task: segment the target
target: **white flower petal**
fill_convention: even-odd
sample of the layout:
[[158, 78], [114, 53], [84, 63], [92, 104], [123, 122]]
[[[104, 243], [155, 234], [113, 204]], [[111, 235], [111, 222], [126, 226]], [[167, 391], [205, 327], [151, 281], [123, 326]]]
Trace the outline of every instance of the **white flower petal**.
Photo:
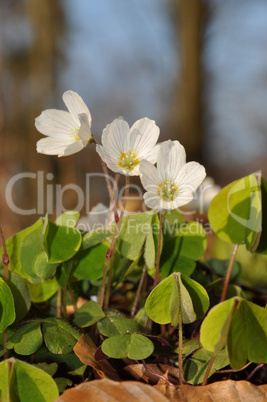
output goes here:
[[80, 127], [79, 132], [78, 134], [81, 139], [82, 143], [84, 147], [87, 145], [89, 140], [91, 136], [91, 129], [90, 124], [88, 120], [88, 116], [84, 113], [80, 114], [79, 113]]
[[178, 175], [180, 171], [184, 165], [186, 160], [186, 156], [184, 147], [177, 141], [168, 140], [162, 143], [159, 150], [157, 162], [157, 166], [160, 175], [163, 181], [170, 180], [174, 181]]
[[149, 161], [150, 162], [154, 165], [155, 164], [157, 160], [160, 147], [161, 144], [156, 144], [145, 156], [145, 160]]
[[61, 139], [48, 137], [42, 139], [37, 142], [37, 152], [49, 155], [57, 155], [62, 153], [67, 146], [71, 145], [71, 141], [67, 141], [63, 139]]
[[176, 199], [172, 201], [174, 207], [173, 207], [169, 209], [174, 209], [182, 206], [187, 204], [191, 201], [192, 201], [194, 197], [192, 192], [188, 191], [182, 191], [180, 194], [179, 191]]
[[118, 173], [125, 174], [125, 169], [122, 168], [118, 163], [118, 157], [114, 157], [114, 155], [112, 152], [106, 151], [108, 150], [104, 147], [98, 144], [96, 146], [96, 150], [98, 154], [99, 154], [101, 158], [113, 172]]
[[196, 162], [189, 162], [183, 166], [176, 179], [176, 182], [179, 188], [179, 190], [183, 190], [183, 191], [187, 190], [192, 192], [193, 193], [199, 186], [202, 182], [206, 176], [206, 172], [204, 167], [200, 164]]
[[77, 141], [76, 141], [71, 144], [70, 144], [64, 149], [62, 153], [58, 154], [58, 157], [70, 155], [78, 152], [84, 148], [83, 144], [81, 140]]
[[115, 119], [112, 123], [107, 125], [102, 134], [102, 145], [113, 153], [118, 157], [120, 157], [121, 153], [127, 151], [129, 147], [129, 126], [127, 122], [121, 119]]
[[86, 114], [88, 118], [89, 125], [91, 128], [91, 116], [90, 112], [88, 108], [81, 97], [76, 92], [69, 90], [65, 92], [64, 92], [62, 97], [64, 102], [68, 109], [71, 115], [77, 124], [79, 124], [79, 115], [84, 113]]
[[151, 163], [143, 159], [140, 163], [140, 177], [143, 187], [148, 191], [157, 191], [160, 181], [156, 167]]
[[159, 136], [160, 131], [159, 127], [155, 123], [155, 121], [148, 118], [142, 118], [134, 123], [130, 130], [130, 148], [135, 151], [137, 151], [139, 157], [141, 158], [145, 156], [147, 152], [148, 152], [153, 148], [157, 141]]
[[152, 209], [156, 209], [159, 210], [164, 208], [163, 204], [163, 200], [160, 197], [160, 196], [151, 192], [146, 192], [143, 197], [144, 197], [144, 201], [147, 206]]
[[69, 133], [73, 132], [78, 129], [80, 124], [78, 126], [68, 112], [54, 109], [49, 109], [42, 112], [35, 120], [35, 125], [38, 131], [43, 134], [53, 138], [62, 137], [68, 137]]

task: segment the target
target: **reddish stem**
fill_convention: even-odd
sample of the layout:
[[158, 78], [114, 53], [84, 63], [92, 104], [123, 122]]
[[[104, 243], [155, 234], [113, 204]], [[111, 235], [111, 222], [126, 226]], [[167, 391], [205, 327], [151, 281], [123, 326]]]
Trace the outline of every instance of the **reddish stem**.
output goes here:
[[222, 294], [221, 299], [220, 301], [222, 302], [225, 300], [228, 287], [232, 270], [236, 255], [238, 247], [238, 243], [237, 245], [236, 243], [232, 254], [231, 260], [230, 260], [226, 275], [224, 285]]

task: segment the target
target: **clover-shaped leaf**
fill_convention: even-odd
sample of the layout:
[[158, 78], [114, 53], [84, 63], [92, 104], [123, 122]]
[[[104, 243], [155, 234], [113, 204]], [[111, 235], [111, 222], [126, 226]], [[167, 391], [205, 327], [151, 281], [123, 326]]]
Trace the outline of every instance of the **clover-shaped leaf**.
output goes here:
[[144, 336], [140, 334], [125, 334], [121, 335], [116, 335], [106, 339], [101, 346], [102, 351], [108, 356], [114, 358], [122, 359], [127, 357], [131, 359], [138, 360], [145, 359], [153, 353], [154, 349], [154, 345], [149, 339]]
[[230, 363], [233, 368], [237, 370], [241, 368], [246, 364], [247, 360], [257, 363], [267, 363], [267, 352], [266, 348], [267, 336], [267, 310], [239, 297], [234, 297], [213, 307], [203, 322], [200, 333], [200, 342], [206, 350], [217, 353], [226, 345], [228, 352]]
[[174, 273], [165, 279], [151, 292], [146, 301], [145, 308], [148, 315], [152, 320], [160, 324], [165, 324], [170, 323], [174, 326], [178, 325], [180, 311], [181, 313], [181, 318], [183, 323], [190, 323], [203, 316], [209, 305], [209, 298], [204, 288], [195, 281], [179, 273]]

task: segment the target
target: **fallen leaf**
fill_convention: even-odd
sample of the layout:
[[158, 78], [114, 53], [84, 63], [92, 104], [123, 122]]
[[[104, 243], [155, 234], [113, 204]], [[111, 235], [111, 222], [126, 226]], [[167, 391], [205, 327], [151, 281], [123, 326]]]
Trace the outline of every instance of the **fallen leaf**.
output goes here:
[[227, 401], [235, 402], [248, 401], [266, 402], [267, 398], [267, 385], [256, 386], [247, 381], [237, 381], [228, 380], [224, 381], [212, 383], [205, 386], [197, 386], [185, 385], [174, 387], [167, 385], [156, 385], [152, 388], [155, 388], [172, 401], [186, 402], [190, 401], [213, 402], [229, 402]]
[[100, 380], [95, 380], [83, 383], [73, 388], [66, 390], [55, 402], [59, 401], [70, 402], [76, 401], [83, 402], [93, 401], [96, 402], [141, 402], [168, 402], [168, 399], [158, 391], [149, 385], [133, 381], [118, 382], [107, 379]]
[[124, 367], [124, 370], [131, 375], [134, 379], [138, 380], [142, 380], [152, 385], [158, 384], [159, 380], [163, 384], [164, 379], [160, 379], [159, 375], [164, 377], [174, 384], [179, 384], [178, 373], [178, 369], [174, 367], [167, 364], [147, 364], [146, 367], [142, 364], [133, 364], [128, 366]]
[[75, 353], [81, 361], [83, 363], [93, 368], [97, 377], [102, 379], [103, 378], [107, 378], [118, 381], [122, 381], [115, 370], [110, 364], [107, 360], [96, 361], [95, 354], [97, 350], [97, 347], [89, 335], [82, 335], [79, 339], [79, 340], [76, 344], [73, 349]]

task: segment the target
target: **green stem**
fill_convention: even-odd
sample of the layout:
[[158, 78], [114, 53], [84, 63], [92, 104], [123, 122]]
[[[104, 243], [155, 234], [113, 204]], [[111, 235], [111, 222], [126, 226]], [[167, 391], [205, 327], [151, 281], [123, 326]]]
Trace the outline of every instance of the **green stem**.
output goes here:
[[164, 210], [161, 210], [160, 214], [159, 231], [158, 238], [157, 251], [156, 264], [155, 271], [155, 275], [153, 287], [154, 288], [156, 287], [160, 280], [160, 262], [161, 246], [162, 230], [163, 218]]
[[[100, 291], [99, 300], [99, 304], [101, 308], [103, 308], [104, 302], [105, 291], [105, 287], [108, 269], [109, 263], [113, 253], [115, 249], [116, 243], [119, 233], [123, 218], [127, 200], [129, 192], [129, 176], [126, 176], [126, 181], [125, 192], [122, 209], [119, 220], [115, 228], [114, 234], [111, 243], [110, 247], [106, 255], [105, 262], [103, 277]], [[109, 274], [112, 275], [112, 272]]]
[[138, 286], [135, 297], [131, 312], [131, 317], [134, 317], [137, 307], [143, 287], [145, 280], [145, 279], [147, 272], [146, 266], [144, 265], [142, 273]]
[[224, 285], [222, 294], [221, 299], [220, 301], [222, 302], [225, 300], [228, 287], [232, 270], [236, 255], [238, 248], [238, 244], [235, 244], [235, 246], [232, 255], [231, 260], [230, 260], [226, 275]]

